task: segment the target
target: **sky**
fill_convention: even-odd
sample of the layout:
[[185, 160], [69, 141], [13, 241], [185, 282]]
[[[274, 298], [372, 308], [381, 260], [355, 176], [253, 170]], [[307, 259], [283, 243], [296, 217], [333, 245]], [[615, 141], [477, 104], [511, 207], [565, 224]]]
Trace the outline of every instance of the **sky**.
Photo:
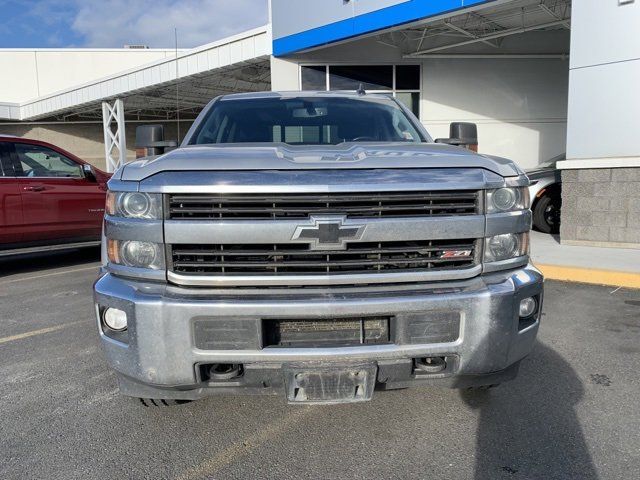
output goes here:
[[267, 0], [14, 0], [0, 0], [0, 48], [47, 48], [76, 47], [119, 48], [126, 44], [142, 44], [154, 48], [174, 48], [174, 28], [178, 29], [178, 46], [183, 49], [198, 46], [268, 23]]

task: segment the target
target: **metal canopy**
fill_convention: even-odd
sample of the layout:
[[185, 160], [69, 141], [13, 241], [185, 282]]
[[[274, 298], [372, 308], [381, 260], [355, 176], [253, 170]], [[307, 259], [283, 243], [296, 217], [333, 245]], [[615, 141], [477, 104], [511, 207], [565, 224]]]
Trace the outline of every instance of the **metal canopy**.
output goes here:
[[[500, 55], [517, 54], [568, 54], [571, 7], [571, 0], [516, 0], [494, 4], [453, 16], [444, 16], [415, 23], [381, 33], [375, 37], [379, 43], [401, 49], [404, 58], [418, 58], [426, 56], [476, 54]], [[542, 38], [538, 32], [545, 32], [550, 41], [536, 43], [536, 39]], [[526, 43], [521, 40], [528, 34], [532, 41]], [[518, 41], [508, 41], [514, 36], [519, 36]]]
[[270, 89], [270, 69], [271, 39], [268, 25], [193, 49], [176, 53], [176, 57], [170, 57], [58, 92], [18, 104], [0, 105], [0, 118], [13, 120], [68, 121], [97, 120], [102, 118], [102, 103], [123, 99], [126, 119], [174, 119], [179, 109], [181, 118], [193, 116], [210, 100], [218, 94]]
[[[182, 78], [153, 87], [121, 94], [116, 97], [125, 103], [125, 118], [129, 120], [171, 120], [177, 118], [178, 112], [182, 120], [193, 119], [209, 101], [216, 96], [227, 93], [248, 92], [259, 90], [271, 90], [269, 59], [257, 58], [232, 67], [221, 68], [205, 73]], [[102, 118], [101, 104], [103, 99], [65, 111], [58, 112], [53, 119], [60, 121], [95, 120]], [[109, 101], [114, 99], [107, 97], [103, 101]]]

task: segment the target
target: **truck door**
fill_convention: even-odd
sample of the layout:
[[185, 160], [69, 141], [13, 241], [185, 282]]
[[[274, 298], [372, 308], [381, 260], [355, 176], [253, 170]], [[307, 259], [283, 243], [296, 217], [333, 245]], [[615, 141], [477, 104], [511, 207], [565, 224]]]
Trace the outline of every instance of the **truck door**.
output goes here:
[[105, 192], [101, 190], [96, 182], [85, 177], [81, 164], [53, 149], [40, 145], [25, 143], [13, 143], [13, 162], [19, 181], [19, 187], [22, 199], [24, 222], [23, 241], [54, 241], [67, 239], [77, 241], [98, 239], [100, 235], [105, 196]]
[[22, 239], [21, 229], [23, 228], [23, 223], [22, 202], [19, 187], [19, 182], [14, 173], [13, 167], [9, 153], [9, 145], [4, 142], [0, 142], [0, 249], [11, 247], [16, 247]]

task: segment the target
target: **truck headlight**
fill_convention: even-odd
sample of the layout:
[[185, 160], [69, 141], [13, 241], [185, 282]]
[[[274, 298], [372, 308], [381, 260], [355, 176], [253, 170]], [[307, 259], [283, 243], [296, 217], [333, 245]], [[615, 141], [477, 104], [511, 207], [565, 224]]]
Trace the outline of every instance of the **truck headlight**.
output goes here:
[[529, 191], [527, 187], [505, 187], [492, 190], [487, 190], [487, 196], [486, 209], [487, 213], [495, 213], [529, 209]]
[[157, 194], [151, 194], [140, 192], [115, 192], [109, 191], [107, 194], [105, 211], [108, 215], [132, 218], [147, 219], [157, 219], [161, 218], [162, 208], [162, 202], [161, 195]]
[[490, 262], [500, 261], [527, 255], [529, 252], [529, 232], [516, 234], [510, 233], [506, 234], [502, 234], [487, 238], [485, 242], [484, 262]]
[[154, 243], [132, 240], [119, 240], [107, 239], [107, 251], [109, 262], [114, 264], [138, 268], [143, 268], [157, 270], [164, 269], [165, 265], [162, 245]]

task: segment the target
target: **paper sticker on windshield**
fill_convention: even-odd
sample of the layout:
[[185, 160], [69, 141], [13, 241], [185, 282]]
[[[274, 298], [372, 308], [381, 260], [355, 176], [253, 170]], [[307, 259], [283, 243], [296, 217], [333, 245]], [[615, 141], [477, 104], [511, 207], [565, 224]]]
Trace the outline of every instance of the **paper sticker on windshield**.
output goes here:
[[409, 132], [408, 131], [404, 131], [403, 130], [402, 135], [405, 140], [413, 141], [414, 139], [413, 135]]

